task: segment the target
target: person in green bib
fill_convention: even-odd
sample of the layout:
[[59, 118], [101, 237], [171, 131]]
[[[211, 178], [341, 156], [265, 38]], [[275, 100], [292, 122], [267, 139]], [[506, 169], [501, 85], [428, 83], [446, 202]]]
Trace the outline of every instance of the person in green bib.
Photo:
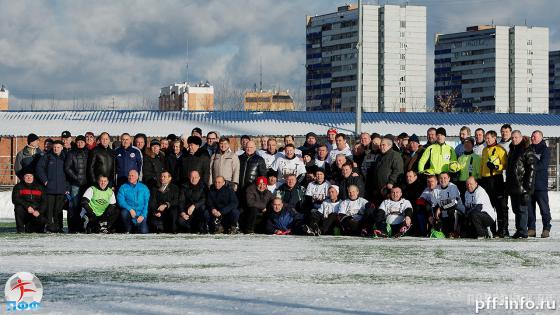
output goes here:
[[463, 153], [458, 159], [458, 178], [457, 185], [463, 197], [467, 189], [466, 184], [467, 179], [472, 176], [477, 180], [480, 179], [481, 157], [473, 151], [475, 142], [474, 138], [466, 138], [463, 142]]
[[113, 231], [113, 226], [118, 218], [119, 212], [116, 206], [116, 200], [114, 192], [109, 186], [109, 178], [103, 175], [100, 175], [97, 180], [97, 184], [88, 188], [84, 193], [82, 200], [82, 207], [81, 216], [86, 233], [102, 233], [107, 234]]

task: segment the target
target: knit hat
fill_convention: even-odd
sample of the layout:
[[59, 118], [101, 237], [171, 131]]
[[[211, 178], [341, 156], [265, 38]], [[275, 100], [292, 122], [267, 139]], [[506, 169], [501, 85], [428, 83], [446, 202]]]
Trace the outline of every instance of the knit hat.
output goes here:
[[314, 132], [310, 132], [306, 134], [306, 138], [307, 140], [310, 136], [311, 137], [317, 138], [317, 136]]
[[86, 142], [86, 140], [85, 136], [81, 135], [78, 135], [75, 140], [76, 142], [81, 141]]
[[262, 176], [261, 176], [256, 179], [256, 185], [258, 185], [262, 183], [265, 183], [263, 184], [268, 185], [268, 181], [266, 177]]
[[61, 135], [61, 138], [67, 138], [71, 137], [71, 133], [68, 131], [63, 131]]
[[173, 141], [177, 140], [177, 136], [174, 134], [170, 134], [165, 138], [168, 139], [169, 141]]
[[158, 145], [156, 146], [161, 146], [160, 141], [157, 139], [152, 139], [150, 143], [150, 147], [153, 146]]
[[339, 186], [335, 185], [331, 185], [330, 187], [335, 189], [337, 192], [338, 193], [339, 193], [339, 189], [340, 191]]
[[327, 131], [327, 135], [332, 134], [337, 134], [337, 129], [333, 128], [331, 128]]
[[420, 141], [417, 135], [416, 134], [412, 134], [409, 138], [409, 142], [413, 142], [420, 143]]
[[201, 128], [197, 127], [196, 127], [192, 129], [191, 134], [196, 132], [197, 133], [201, 135], [202, 135], [202, 131]]
[[27, 137], [27, 143], [30, 144], [30, 143], [35, 141], [39, 139], [39, 138], [36, 134], [32, 133], [30, 133]]
[[465, 139], [464, 139], [463, 143], [468, 141], [469, 142], [474, 145], [475, 143], [475, 139], [473, 137], [469, 137]]
[[447, 136], [446, 133], [446, 132], [445, 128], [441, 127], [436, 130], [436, 135], [440, 135]]
[[195, 145], [201, 146], [202, 144], [202, 139], [200, 137], [196, 136], [189, 136], [187, 139], [187, 144], [197, 144]]

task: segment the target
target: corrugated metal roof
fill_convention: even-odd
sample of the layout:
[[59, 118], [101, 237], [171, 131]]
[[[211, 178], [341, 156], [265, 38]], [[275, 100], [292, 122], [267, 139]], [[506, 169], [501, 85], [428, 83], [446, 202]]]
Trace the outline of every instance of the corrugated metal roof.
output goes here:
[[[120, 111], [10, 111], [0, 112], [0, 135], [26, 135], [31, 132], [47, 136], [57, 136], [63, 130], [69, 130], [73, 133], [80, 134], [90, 130], [96, 133], [106, 131], [113, 134], [144, 132], [153, 136], [162, 136], [172, 133], [180, 134], [190, 130], [196, 126], [202, 128], [204, 132], [214, 130], [225, 135], [235, 135], [246, 134], [259, 135], [264, 134], [277, 135], [288, 134], [303, 135], [309, 132], [324, 133], [331, 127], [335, 127], [347, 133], [353, 132], [355, 113], [309, 112], [256, 112], [234, 111], [221, 112], [153, 111]], [[474, 128], [497, 129], [505, 122], [524, 132], [540, 129], [552, 136], [560, 135], [560, 115], [540, 114], [453, 113], [423, 113], [363, 113], [362, 128], [366, 132], [395, 133], [404, 131], [410, 133], [424, 134], [427, 126], [446, 127], [449, 135], [457, 135], [460, 127], [464, 125]]]

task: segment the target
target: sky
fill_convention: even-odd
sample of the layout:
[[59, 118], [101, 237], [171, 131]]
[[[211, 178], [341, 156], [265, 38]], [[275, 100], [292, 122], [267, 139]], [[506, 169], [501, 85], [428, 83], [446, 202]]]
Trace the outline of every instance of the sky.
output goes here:
[[[263, 89], [288, 89], [298, 103], [298, 109], [305, 109], [305, 16], [332, 12], [348, 1], [318, 0], [157, 0], [130, 0], [109, 1], [57, 0], [36, 1], [28, 0], [0, 0], [0, 82], [10, 90], [10, 107], [16, 109], [107, 109], [150, 108], [157, 104], [159, 89], [163, 86], [188, 80], [192, 82], [208, 81], [215, 86], [216, 94], [251, 89], [259, 82], [259, 69], [262, 64]], [[427, 104], [433, 104], [433, 50], [435, 34], [465, 31], [465, 26], [483, 24], [545, 26], [550, 28], [550, 50], [560, 49], [560, 20], [556, 17], [560, 9], [560, 0], [415, 0], [407, 3], [427, 6], [428, 41], [427, 62]], [[381, 1], [381, 4], [404, 4], [404, 1]], [[363, 3], [378, 4], [377, 0]]]

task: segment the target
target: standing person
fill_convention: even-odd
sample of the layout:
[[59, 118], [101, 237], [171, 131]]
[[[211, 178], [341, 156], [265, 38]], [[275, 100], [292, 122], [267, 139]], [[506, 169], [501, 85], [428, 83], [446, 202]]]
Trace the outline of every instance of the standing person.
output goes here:
[[147, 136], [143, 133], [139, 133], [134, 136], [133, 145], [143, 154], [141, 155], [145, 155], [147, 150]]
[[264, 150], [260, 150], [257, 152], [265, 161], [266, 166], [267, 170], [272, 168], [276, 159], [282, 155], [277, 149], [277, 140], [272, 138], [267, 140], [266, 148]]
[[427, 131], [426, 138], [427, 136], [427, 141], [425, 145], [423, 147], [426, 149], [433, 144], [435, 144], [437, 140], [437, 129], [434, 127], [430, 127]]
[[418, 167], [419, 161], [422, 156], [424, 152], [424, 148], [420, 146], [419, 139], [416, 134], [412, 134], [414, 135], [410, 136], [406, 150], [402, 153], [403, 161], [403, 167], [405, 172], [412, 170], [416, 172], [418, 171]]
[[512, 141], [512, 128], [510, 124], [505, 124], [501, 127], [500, 131], [501, 135], [501, 139], [499, 143], [505, 150], [509, 155], [509, 153], [510, 145]]
[[467, 191], [465, 194], [465, 214], [464, 227], [462, 230], [463, 236], [477, 238], [490, 238], [489, 227], [494, 226], [497, 216], [496, 212], [490, 201], [490, 198], [484, 188], [480, 187], [474, 177], [467, 178]]
[[317, 141], [317, 136], [314, 132], [310, 132], [306, 134], [306, 139], [304, 144], [298, 148], [302, 153], [302, 155], [307, 153], [313, 157], [315, 156], [316, 149], [318, 144]]
[[244, 193], [244, 189], [250, 185], [255, 183], [256, 179], [261, 176], [266, 176], [267, 172], [265, 161], [262, 157], [256, 154], [256, 144], [252, 141], [248, 141], [246, 145], [246, 150], [239, 158], [240, 163], [239, 180], [238, 182], [241, 189], [238, 189], [238, 192]]
[[208, 193], [207, 205], [211, 218], [209, 225], [213, 227], [214, 233], [219, 234], [223, 232], [230, 234], [235, 234], [239, 233], [239, 227], [238, 223], [240, 212], [238, 208], [238, 200], [234, 191], [225, 184], [225, 179], [219, 175], [215, 180]]
[[348, 189], [350, 186], [354, 186], [358, 187], [359, 195], [360, 197], [364, 197], [366, 192], [366, 185], [362, 176], [360, 175], [354, 176], [353, 170], [353, 166], [351, 162], [346, 162], [348, 163], [343, 164], [341, 170], [341, 177], [336, 183], [339, 187], [340, 190], [339, 197], [340, 200], [345, 200], [349, 197], [348, 193]]
[[532, 145], [531, 146], [537, 157], [535, 179], [535, 190], [531, 198], [531, 207], [529, 208], [528, 225], [528, 232], [529, 236], [534, 237], [536, 236], [536, 204], [538, 204], [542, 218], [543, 228], [541, 236], [543, 238], [547, 238], [550, 236], [551, 222], [551, 216], [548, 193], [548, 167], [551, 157], [550, 150], [543, 138], [543, 133], [539, 130], [532, 132], [531, 141]]
[[39, 180], [45, 187], [47, 207], [46, 215], [48, 220], [47, 231], [52, 232], [59, 233], [63, 232], [63, 209], [65, 201], [65, 195], [69, 194], [69, 187], [64, 169], [65, 159], [65, 154], [63, 151], [63, 142], [58, 140], [54, 142], [52, 151], [42, 156], [39, 160], [36, 167], [36, 173]]
[[428, 163], [429, 167], [428, 169], [433, 171], [437, 176], [442, 172], [449, 172], [449, 164], [454, 161], [457, 161], [457, 157], [453, 148], [446, 143], [446, 130], [441, 127], [436, 130], [436, 142], [430, 145], [425, 151], [420, 159], [418, 166], [418, 171], [422, 172], [426, 169], [425, 167]]
[[160, 149], [167, 157], [167, 155], [169, 152], [169, 140], [166, 138], [161, 138], [160, 141]]
[[347, 158], [351, 160], [353, 156], [351, 149], [347, 142], [347, 138], [345, 134], [341, 133], [340, 133], [338, 134], [337, 134], [335, 139], [336, 143], [336, 147], [330, 150], [329, 155], [329, 164], [332, 164], [335, 160], [336, 156], [339, 154], [344, 154]]
[[169, 171], [161, 171], [159, 182], [162, 184], [157, 187], [153, 187], [151, 190], [149, 203], [150, 225], [153, 231], [157, 233], [165, 232], [166, 233], [177, 233], [177, 228], [178, 210], [180, 205], [181, 193], [179, 187], [172, 183], [172, 178]]
[[203, 234], [207, 234], [209, 232], [208, 227], [208, 223], [210, 220], [210, 215], [206, 207], [206, 198], [208, 190], [206, 185], [201, 180], [200, 174], [194, 169], [189, 175], [189, 181], [182, 186], [182, 197], [180, 201], [179, 210], [178, 224], [181, 230], [185, 232], [191, 232]]
[[82, 208], [81, 202], [83, 194], [87, 188], [87, 168], [88, 152], [86, 146], [86, 140], [84, 136], [80, 135], [76, 137], [76, 147], [72, 149], [66, 154], [65, 167], [65, 171], [70, 187], [70, 200], [67, 213], [68, 229], [68, 233], [74, 233], [81, 232], [82, 230], [80, 215]]
[[26, 171], [34, 174], [36, 165], [43, 153], [39, 147], [39, 138], [35, 133], [30, 133], [27, 137], [27, 145], [20, 151], [16, 155], [14, 166], [14, 172], [21, 182]]
[[385, 137], [382, 141], [380, 147], [380, 155], [368, 171], [366, 187], [370, 196], [375, 204], [379, 204], [388, 197], [393, 186], [397, 185], [404, 173], [403, 168], [403, 160], [399, 152], [393, 150], [393, 140]]
[[210, 185], [212, 185], [216, 177], [221, 176], [225, 178], [227, 184], [235, 191], [237, 191], [239, 182], [239, 172], [240, 164], [238, 156], [230, 149], [230, 143], [228, 138], [222, 137], [219, 141], [218, 149], [212, 156], [210, 162]]
[[101, 233], [105, 234], [112, 233], [116, 222], [119, 216], [119, 212], [116, 205], [116, 197], [109, 185], [109, 178], [102, 174], [98, 176], [98, 180], [96, 184], [88, 188], [84, 193], [81, 202], [82, 209], [80, 215], [83, 221], [86, 233]]
[[295, 148], [293, 144], [287, 144], [284, 149], [284, 155], [277, 158], [275, 162], [272, 166], [272, 169], [278, 172], [278, 177], [280, 181], [283, 181], [287, 175], [293, 174], [298, 178], [298, 182], [302, 182], [306, 174], [306, 170], [304, 162], [299, 158], [297, 156], [295, 152]]
[[[239, 150], [237, 152], [236, 150], [236, 155], [240, 156], [244, 154], [246, 151], [246, 147], [248, 143], [249, 142], [251, 141], [251, 137], [247, 135], [242, 135], [240, 139], [241, 142], [241, 146]], [[256, 146], [255, 147], [256, 149]]]
[[35, 182], [34, 171], [29, 169], [26, 169], [21, 172], [22, 176], [22, 181], [15, 185], [12, 192], [12, 202], [14, 205], [14, 210], [17, 233], [23, 233], [44, 232], [45, 225], [48, 221], [46, 217], [46, 198], [43, 186]]
[[43, 153], [45, 154], [51, 151], [52, 151], [53, 143], [54, 142], [52, 138], [48, 138], [44, 140], [43, 149], [44, 147]]
[[89, 131], [85, 133], [86, 145], [86, 147], [88, 151], [92, 151], [97, 145], [96, 139], [94, 133], [90, 131]]
[[150, 147], [146, 151], [148, 152], [144, 155], [143, 162], [143, 173], [142, 182], [151, 190], [160, 186], [160, 176], [162, 172], [166, 169], [166, 162], [165, 153], [161, 149], [161, 144], [157, 139], [153, 139], [150, 143]]
[[267, 189], [268, 181], [266, 177], [263, 176], [256, 179], [256, 185], [250, 185], [246, 190], [245, 198], [246, 200], [246, 211], [244, 232], [247, 234], [252, 234], [256, 231], [263, 232], [257, 227], [263, 224], [263, 219], [266, 214], [268, 206], [274, 197], [272, 193]]
[[218, 151], [218, 141], [220, 138], [218, 137], [218, 133], [214, 131], [210, 131], [207, 135], [206, 138], [206, 142], [203, 146], [203, 148], [207, 150], [209, 155], [210, 156], [211, 156]]
[[475, 154], [473, 150], [474, 146], [474, 138], [468, 138], [463, 141], [463, 154], [458, 157], [459, 173], [457, 185], [463, 197], [466, 190], [466, 180], [471, 176], [478, 180], [480, 178], [481, 164], [481, 158], [479, 155]]
[[461, 156], [463, 154], [464, 150], [464, 141], [469, 138], [471, 137], [471, 130], [469, 127], [465, 126], [462, 126], [460, 130], [459, 137], [460, 142], [455, 148], [455, 152], [457, 157]]
[[327, 144], [328, 150], [329, 152], [334, 149], [336, 148], [336, 135], [338, 134], [337, 129], [333, 128], [330, 128], [327, 132]]
[[365, 158], [371, 151], [371, 138], [370, 134], [366, 132], [362, 132], [360, 135], [360, 139], [359, 143], [355, 144], [352, 152], [353, 154], [353, 161], [356, 162], [358, 168], [361, 169], [363, 162]]
[[473, 149], [474, 153], [480, 156], [482, 156], [483, 149], [486, 147], [485, 137], [485, 133], [484, 129], [480, 128], [475, 129], [475, 143]]
[[95, 184], [100, 175], [109, 178], [109, 186], [113, 186], [115, 178], [115, 170], [114, 155], [110, 145], [111, 141], [108, 132], [102, 132], [99, 137], [99, 144], [91, 151], [89, 153], [87, 166], [88, 170], [88, 182], [90, 186]]
[[75, 145], [74, 141], [73, 143], [72, 141], [72, 137], [70, 132], [68, 131], [63, 131], [61, 135], [61, 140], [63, 144], [63, 151], [65, 154], [72, 149]]
[[268, 146], [268, 141], [270, 138], [266, 136], [261, 136], [260, 141], [261, 147], [258, 151], [257, 149], [257, 154], [261, 155], [260, 154], [260, 153], [266, 151]]
[[199, 172], [203, 183], [208, 184], [210, 176], [210, 157], [207, 150], [201, 147], [202, 141], [200, 137], [194, 136], [190, 136], [187, 140], [188, 150], [186, 155], [182, 159], [182, 182], [185, 183], [191, 171], [195, 170]]
[[118, 204], [121, 210], [121, 218], [125, 228], [125, 233], [130, 233], [134, 231], [141, 234], [147, 234], [149, 231], [147, 221], [148, 209], [150, 197], [149, 189], [139, 181], [139, 176], [136, 170], [133, 169], [129, 171], [127, 181], [118, 190], [117, 198]]
[[493, 130], [486, 132], [485, 138], [487, 146], [483, 150], [481, 161], [481, 178], [480, 183], [486, 192], [489, 192], [490, 199], [497, 212], [497, 230], [492, 230], [495, 236], [501, 238], [509, 236], [508, 225], [508, 214], [507, 199], [505, 191], [503, 172], [506, 168], [507, 164], [507, 153], [501, 146], [497, 144], [497, 134]]
[[132, 145], [132, 141], [131, 136], [127, 133], [123, 133], [121, 136], [121, 146], [115, 150], [115, 160], [116, 182], [117, 187], [127, 182], [131, 170], [135, 170], [139, 177], [142, 172], [143, 157], [140, 150]]
[[285, 149], [287, 145], [291, 144], [294, 148], [295, 155], [299, 158], [302, 158], [302, 151], [297, 148], [296, 147], [295, 143], [295, 139], [293, 135], [285, 135], [284, 138], [284, 147], [280, 149], [282, 155], [284, 155], [286, 154]]
[[182, 164], [183, 156], [187, 155], [186, 154], [186, 150], [183, 148], [180, 140], [173, 141], [168, 154], [166, 154], [166, 169], [170, 171], [174, 183], [178, 185], [182, 185], [183, 181], [182, 180], [183, 175]]
[[531, 203], [530, 200], [531, 196], [534, 192], [535, 184], [535, 166], [537, 158], [533, 150], [530, 146], [530, 140], [523, 137], [520, 131], [517, 130], [512, 132], [512, 139], [508, 155], [506, 185], [508, 194], [511, 198], [512, 209], [515, 215], [515, 219], [516, 231], [512, 237], [515, 238], [528, 238], [528, 232], [527, 227], [528, 225], [528, 209]]

